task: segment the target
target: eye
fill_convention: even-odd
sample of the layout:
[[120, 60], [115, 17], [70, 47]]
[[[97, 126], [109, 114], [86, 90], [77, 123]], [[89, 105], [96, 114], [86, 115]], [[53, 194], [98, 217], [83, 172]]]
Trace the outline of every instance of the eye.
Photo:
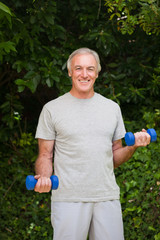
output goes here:
[[75, 70], [80, 70], [81, 68], [80, 67], [76, 67]]
[[91, 67], [87, 69], [90, 71], [94, 71], [94, 69], [95, 68]]

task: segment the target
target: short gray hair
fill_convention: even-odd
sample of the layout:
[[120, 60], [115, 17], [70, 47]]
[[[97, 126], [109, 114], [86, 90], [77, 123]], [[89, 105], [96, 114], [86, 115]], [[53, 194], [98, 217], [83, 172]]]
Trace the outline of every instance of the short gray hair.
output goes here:
[[93, 56], [95, 59], [97, 63], [97, 72], [99, 73], [101, 70], [101, 68], [99, 56], [95, 51], [88, 48], [80, 48], [76, 50], [69, 56], [67, 63], [67, 68], [70, 72], [71, 70], [71, 63], [72, 59], [75, 55], [88, 53], [89, 54], [93, 55]]

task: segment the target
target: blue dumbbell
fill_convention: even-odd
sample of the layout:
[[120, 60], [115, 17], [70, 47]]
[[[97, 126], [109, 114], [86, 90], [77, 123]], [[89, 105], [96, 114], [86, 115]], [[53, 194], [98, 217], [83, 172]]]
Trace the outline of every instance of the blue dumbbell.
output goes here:
[[[131, 146], [135, 144], [135, 137], [133, 133], [131, 132], [127, 132], [125, 135], [125, 141], [127, 146]], [[157, 140], [157, 135], [155, 130], [153, 129], [148, 129], [147, 132], [151, 137], [151, 142], [153, 142]]]
[[[35, 176], [29, 175], [26, 177], [26, 186], [27, 190], [33, 190], [37, 182], [37, 180], [33, 177]], [[59, 181], [57, 176], [53, 175], [50, 177], [52, 184], [52, 190], [56, 190], [57, 189], [59, 185]]]

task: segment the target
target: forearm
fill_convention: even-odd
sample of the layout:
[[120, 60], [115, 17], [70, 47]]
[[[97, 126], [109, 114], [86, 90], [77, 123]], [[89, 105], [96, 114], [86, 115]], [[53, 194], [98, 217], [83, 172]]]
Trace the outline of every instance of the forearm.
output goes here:
[[53, 170], [52, 161], [52, 157], [48, 157], [44, 155], [39, 155], [36, 161], [35, 165], [35, 169], [36, 175], [41, 175], [43, 177], [50, 177], [52, 174]]
[[126, 162], [131, 158], [135, 151], [136, 151], [137, 147], [133, 146], [125, 146], [127, 147], [122, 147], [117, 149], [113, 152], [113, 156], [114, 168], [116, 168], [120, 166], [122, 164]]

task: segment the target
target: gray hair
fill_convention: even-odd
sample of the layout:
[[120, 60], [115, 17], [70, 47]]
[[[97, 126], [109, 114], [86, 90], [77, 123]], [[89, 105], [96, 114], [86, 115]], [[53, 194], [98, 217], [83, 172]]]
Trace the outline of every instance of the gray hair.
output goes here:
[[97, 63], [97, 72], [99, 73], [101, 70], [101, 68], [99, 56], [95, 51], [88, 48], [80, 48], [76, 50], [69, 56], [67, 63], [67, 68], [71, 73], [71, 65], [72, 59], [75, 55], [88, 53], [89, 54], [93, 55], [93, 56], [95, 59]]

